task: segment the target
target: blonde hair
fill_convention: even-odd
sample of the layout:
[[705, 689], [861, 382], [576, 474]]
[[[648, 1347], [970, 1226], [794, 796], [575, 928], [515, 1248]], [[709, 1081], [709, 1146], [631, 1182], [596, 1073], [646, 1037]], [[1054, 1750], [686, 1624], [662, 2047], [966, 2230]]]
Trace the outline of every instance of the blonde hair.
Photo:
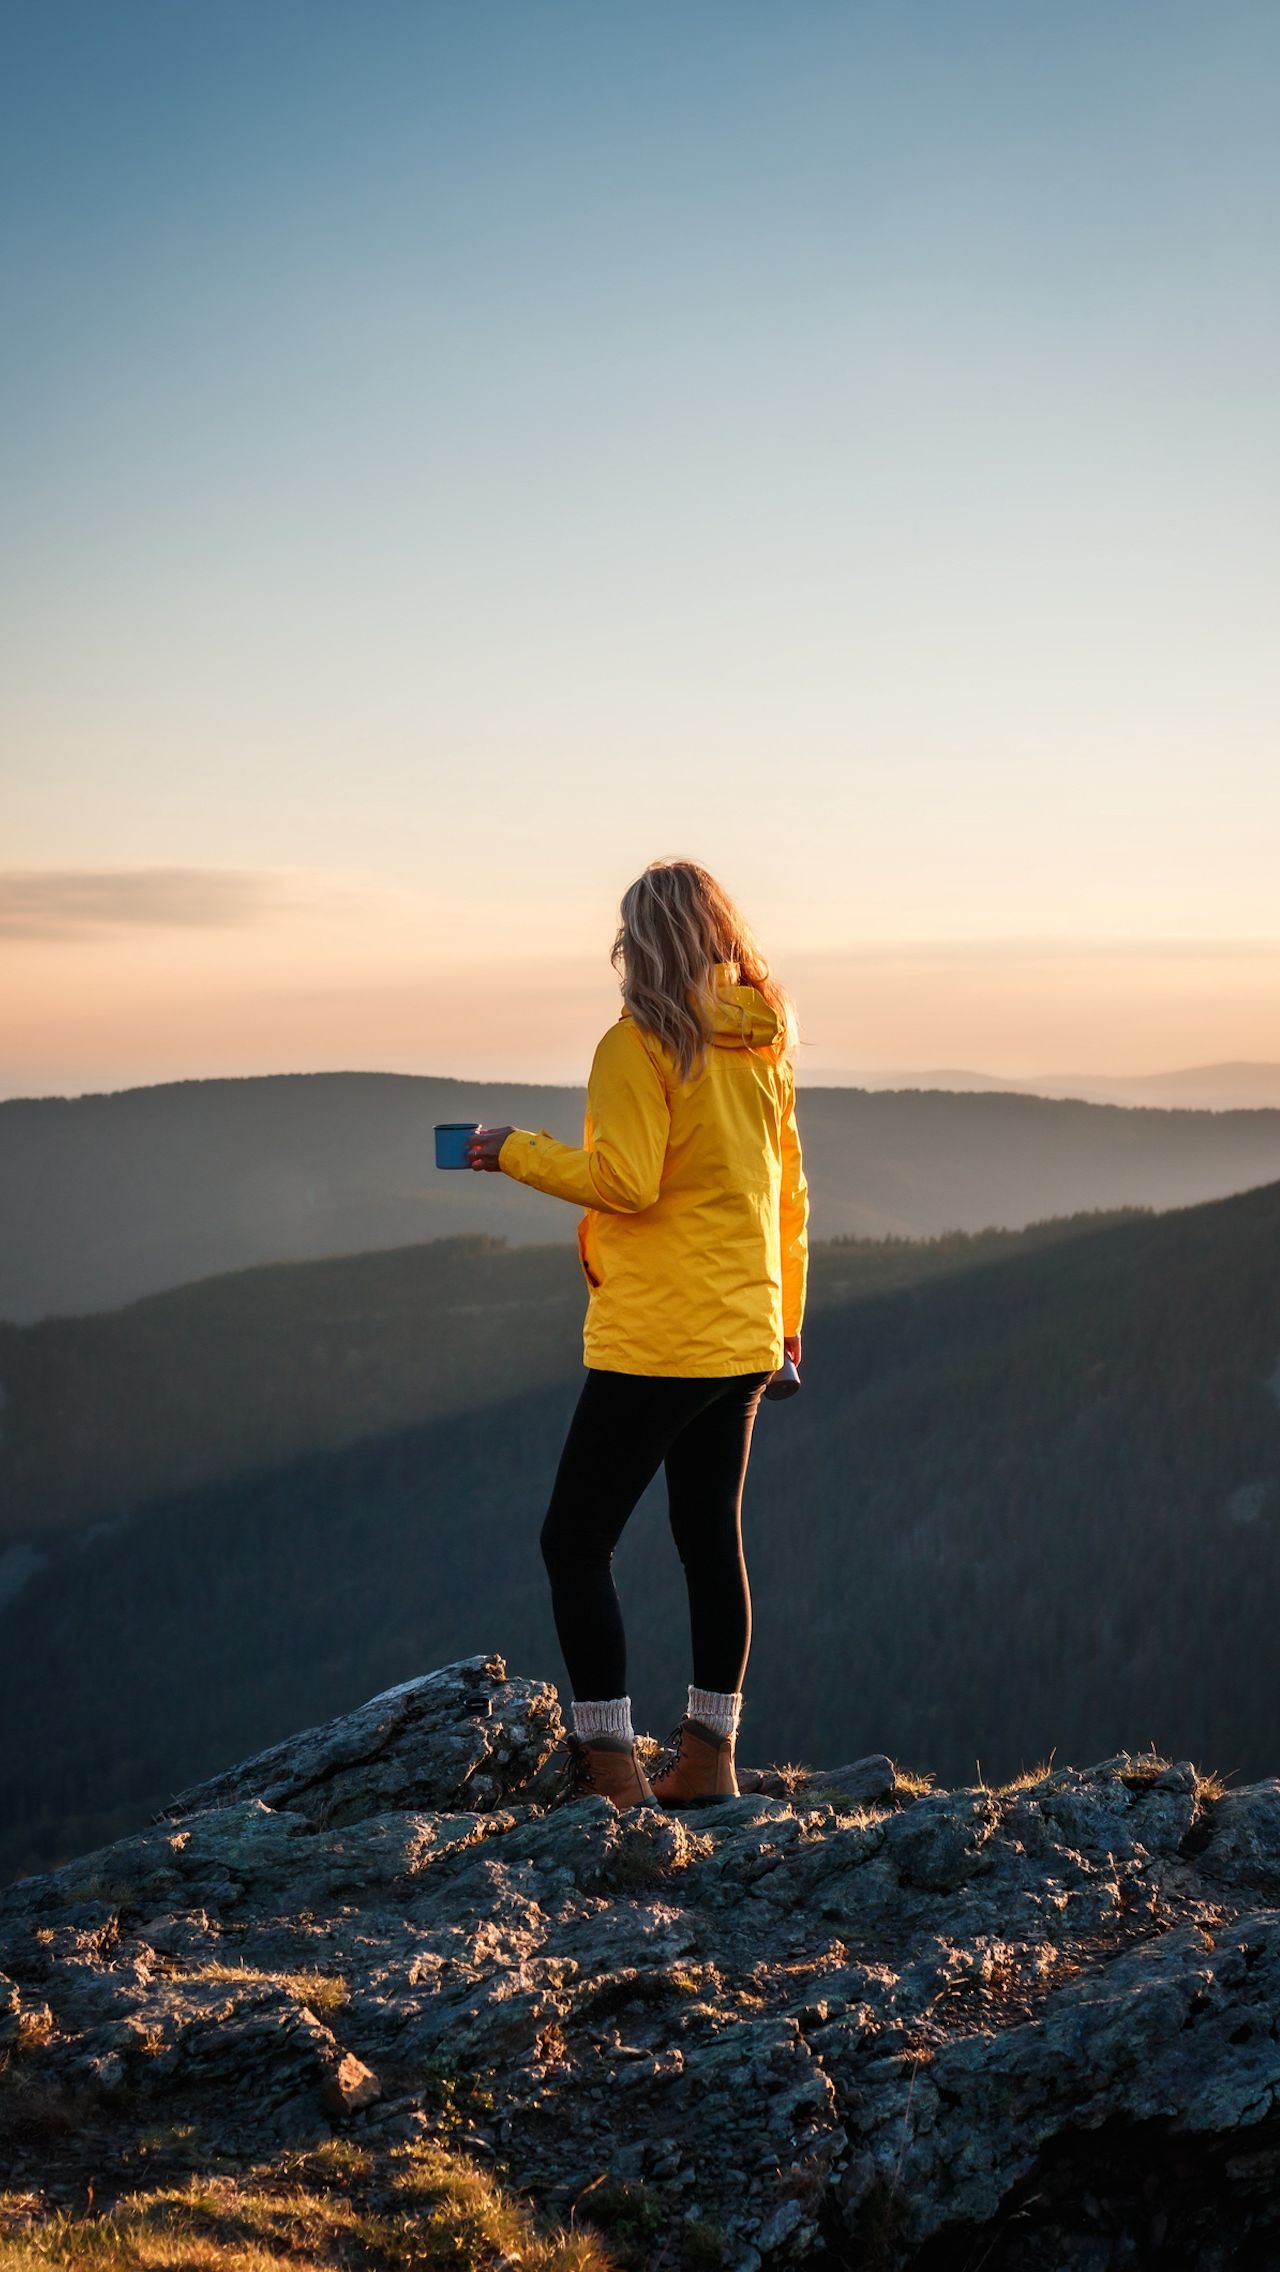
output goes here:
[[785, 1055], [793, 1057], [799, 1034], [792, 998], [772, 975], [759, 944], [739, 907], [711, 874], [692, 860], [653, 860], [621, 897], [620, 922], [611, 958], [622, 979], [622, 1001], [638, 1025], [669, 1046], [684, 1082], [702, 1068], [707, 1039], [706, 1013], [715, 998], [714, 965], [722, 961], [737, 964], [740, 984], [754, 986], [780, 1017], [785, 1031]]

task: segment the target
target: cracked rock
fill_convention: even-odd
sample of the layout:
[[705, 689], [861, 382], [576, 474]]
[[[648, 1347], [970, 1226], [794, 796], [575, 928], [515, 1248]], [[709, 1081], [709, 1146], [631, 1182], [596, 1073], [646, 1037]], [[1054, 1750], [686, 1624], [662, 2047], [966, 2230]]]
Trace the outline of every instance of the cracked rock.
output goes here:
[[178, 1795], [153, 1823], [107, 1847], [0, 1891], [0, 2160], [28, 2101], [54, 2121], [70, 2181], [93, 2174], [98, 2205], [128, 2179], [124, 2146], [146, 2128], [183, 2122], [233, 2156], [322, 2140], [349, 2123], [371, 2153], [418, 2134], [441, 2134], [556, 2214], [596, 2176], [642, 2188], [654, 2265], [679, 2265], [692, 2220], [718, 2228], [724, 2263], [773, 2271], [834, 2255], [885, 2267], [989, 2260], [990, 2272], [1139, 2261], [1124, 2251], [1158, 2208], [1189, 2266], [1280, 2259], [1280, 1780], [1222, 1795], [1192, 1764], [1130, 1757], [1053, 1771], [1015, 1791], [906, 1789], [880, 1757], [807, 1776], [744, 1772], [742, 1798], [686, 1816], [559, 1799], [557, 1693], [481, 1655], [410, 1682]]

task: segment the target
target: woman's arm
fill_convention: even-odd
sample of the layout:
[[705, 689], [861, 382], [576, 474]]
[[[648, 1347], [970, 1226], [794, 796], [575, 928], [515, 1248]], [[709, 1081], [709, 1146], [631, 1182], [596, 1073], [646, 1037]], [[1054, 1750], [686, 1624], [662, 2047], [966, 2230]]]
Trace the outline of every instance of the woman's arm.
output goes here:
[[780, 1217], [784, 1337], [800, 1336], [807, 1294], [809, 1198], [795, 1113], [795, 1088], [794, 1069], [786, 1063], [783, 1114], [781, 1128], [781, 1170]]
[[658, 1198], [670, 1127], [669, 1103], [663, 1075], [631, 1021], [621, 1019], [600, 1039], [589, 1076], [584, 1147], [566, 1146], [544, 1130], [511, 1129], [503, 1135], [493, 1160], [479, 1159], [474, 1165], [495, 1165], [512, 1178], [581, 1207], [616, 1213], [636, 1213], [652, 1205]]

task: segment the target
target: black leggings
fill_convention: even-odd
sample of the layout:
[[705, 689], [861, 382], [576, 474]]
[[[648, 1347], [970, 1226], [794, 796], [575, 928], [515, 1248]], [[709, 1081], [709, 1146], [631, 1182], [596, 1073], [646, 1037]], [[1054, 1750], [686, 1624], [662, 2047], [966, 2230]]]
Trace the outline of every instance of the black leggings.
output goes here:
[[753, 1425], [769, 1372], [719, 1377], [653, 1376], [589, 1369], [564, 1445], [540, 1542], [551, 1585], [556, 1628], [575, 1700], [606, 1699], [626, 1694], [626, 1642], [611, 1558], [626, 1522], [661, 1463], [665, 1466], [670, 1524], [688, 1583], [694, 1685], [726, 1694], [740, 1689], [750, 1647], [751, 1603], [741, 1537], [741, 1503]]

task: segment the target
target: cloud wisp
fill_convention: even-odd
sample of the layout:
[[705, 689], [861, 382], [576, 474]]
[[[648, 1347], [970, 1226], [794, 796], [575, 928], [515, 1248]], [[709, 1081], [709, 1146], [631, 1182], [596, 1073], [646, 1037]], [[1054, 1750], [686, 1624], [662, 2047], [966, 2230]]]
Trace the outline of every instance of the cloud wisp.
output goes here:
[[1255, 960], [1280, 958], [1280, 937], [1162, 936], [1045, 935], [1041, 936], [991, 935], [970, 937], [869, 940], [826, 950], [803, 947], [788, 956], [788, 967], [829, 970], [865, 964], [923, 963], [1015, 965], [1058, 962]]
[[159, 865], [118, 869], [59, 868], [0, 871], [0, 940], [76, 940], [100, 934], [153, 929], [241, 929], [286, 915], [343, 912], [358, 887], [341, 878], [306, 871]]

